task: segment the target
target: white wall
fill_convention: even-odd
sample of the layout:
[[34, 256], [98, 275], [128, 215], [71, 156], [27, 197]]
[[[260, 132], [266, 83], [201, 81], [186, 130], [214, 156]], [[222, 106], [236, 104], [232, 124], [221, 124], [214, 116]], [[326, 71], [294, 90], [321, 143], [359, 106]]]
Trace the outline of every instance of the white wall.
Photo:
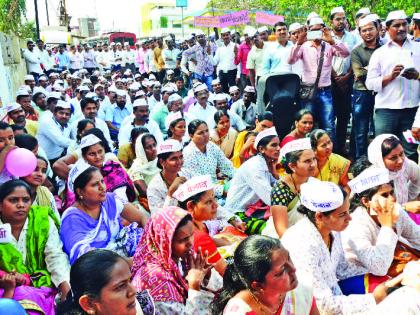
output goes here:
[[18, 39], [17, 37], [0, 33], [0, 104], [2, 107], [0, 111], [9, 103], [15, 100], [15, 94], [19, 86], [23, 85], [23, 79], [26, 72], [26, 65], [20, 51], [20, 47], [25, 47], [25, 42]]

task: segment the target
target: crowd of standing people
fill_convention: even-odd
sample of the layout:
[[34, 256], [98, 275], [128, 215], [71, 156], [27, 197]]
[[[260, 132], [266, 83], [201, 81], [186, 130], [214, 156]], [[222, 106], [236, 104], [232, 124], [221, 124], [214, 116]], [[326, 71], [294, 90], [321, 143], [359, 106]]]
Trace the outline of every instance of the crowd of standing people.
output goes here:
[[[138, 41], [134, 50], [126, 43], [98, 43], [94, 45], [46, 47], [41, 40], [29, 41], [23, 54], [28, 71], [14, 101], [3, 108], [0, 130], [0, 313], [7, 309], [36, 314], [223, 314], [227, 315], [420, 314], [420, 167], [417, 159], [420, 137], [420, 12], [408, 17], [404, 11], [391, 11], [384, 20], [364, 7], [355, 14], [356, 27], [352, 30], [343, 7], [332, 8], [328, 22], [312, 11], [304, 24], [279, 22], [272, 28], [246, 26], [241, 35], [225, 27], [208, 37], [199, 29], [180, 41], [173, 36]], [[279, 116], [257, 106], [258, 82], [263, 78], [292, 73], [301, 80], [294, 121], [289, 134], [278, 134]], [[18, 177], [8, 166], [8, 155], [19, 147], [33, 152], [37, 163], [32, 173]]]

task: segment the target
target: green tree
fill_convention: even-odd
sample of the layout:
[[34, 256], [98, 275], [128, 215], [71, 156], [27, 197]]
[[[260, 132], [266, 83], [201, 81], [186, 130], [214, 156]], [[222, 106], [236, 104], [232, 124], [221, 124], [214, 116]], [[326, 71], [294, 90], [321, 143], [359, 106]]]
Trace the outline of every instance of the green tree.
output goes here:
[[331, 9], [338, 6], [343, 6], [347, 13], [349, 19], [352, 23], [354, 20], [354, 16], [358, 10], [363, 7], [369, 7], [371, 11], [378, 14], [381, 18], [385, 19], [389, 11], [396, 10], [405, 10], [406, 14], [409, 16], [418, 11], [417, 0], [408, 1], [398, 0], [344, 0], [340, 1], [334, 0], [298, 0], [300, 1], [292, 0], [211, 0], [208, 5], [209, 9], [213, 6], [216, 10], [222, 10], [226, 11], [230, 10], [237, 11], [241, 10], [272, 11], [276, 14], [283, 15], [287, 23], [299, 22], [304, 23], [308, 14], [313, 11], [317, 12], [325, 21], [329, 21], [329, 17]]
[[33, 22], [28, 22], [26, 18], [26, 9], [25, 0], [0, 0], [0, 32], [10, 34], [14, 34], [22, 38], [35, 38], [35, 27]]

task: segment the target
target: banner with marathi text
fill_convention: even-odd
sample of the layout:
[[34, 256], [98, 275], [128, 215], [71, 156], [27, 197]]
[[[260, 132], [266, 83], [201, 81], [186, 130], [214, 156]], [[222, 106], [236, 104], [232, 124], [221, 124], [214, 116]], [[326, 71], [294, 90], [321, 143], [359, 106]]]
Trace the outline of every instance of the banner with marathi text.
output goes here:
[[198, 16], [194, 17], [194, 23], [195, 27], [217, 27], [221, 28], [235, 25], [248, 24], [250, 21], [249, 13], [246, 9], [241, 11], [235, 12], [219, 16]]
[[194, 23], [195, 27], [216, 27], [220, 27], [219, 16], [195, 16], [194, 19]]
[[[216, 27], [220, 28], [232, 26], [237, 25], [250, 24], [250, 18], [249, 11], [245, 10], [240, 11], [218, 16], [198, 16], [194, 17], [194, 23], [195, 27]], [[273, 25], [280, 21], [284, 21], [284, 17], [280, 15], [276, 15], [258, 11], [255, 15], [255, 20], [256, 24], [260, 24]]]
[[247, 24], [250, 22], [249, 13], [246, 9], [241, 11], [235, 12], [228, 14], [220, 16], [219, 17], [220, 26], [221, 28], [235, 25]]

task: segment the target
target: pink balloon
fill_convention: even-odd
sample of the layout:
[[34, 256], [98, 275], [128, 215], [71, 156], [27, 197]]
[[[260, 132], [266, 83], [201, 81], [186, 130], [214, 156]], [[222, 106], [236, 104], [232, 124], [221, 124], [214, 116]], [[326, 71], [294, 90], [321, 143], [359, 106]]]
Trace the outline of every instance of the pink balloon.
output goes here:
[[37, 160], [35, 155], [30, 151], [26, 149], [22, 148], [18, 148], [9, 152], [6, 157], [5, 162], [5, 166], [9, 173], [17, 177], [21, 177], [30, 175], [35, 169], [37, 164]]

